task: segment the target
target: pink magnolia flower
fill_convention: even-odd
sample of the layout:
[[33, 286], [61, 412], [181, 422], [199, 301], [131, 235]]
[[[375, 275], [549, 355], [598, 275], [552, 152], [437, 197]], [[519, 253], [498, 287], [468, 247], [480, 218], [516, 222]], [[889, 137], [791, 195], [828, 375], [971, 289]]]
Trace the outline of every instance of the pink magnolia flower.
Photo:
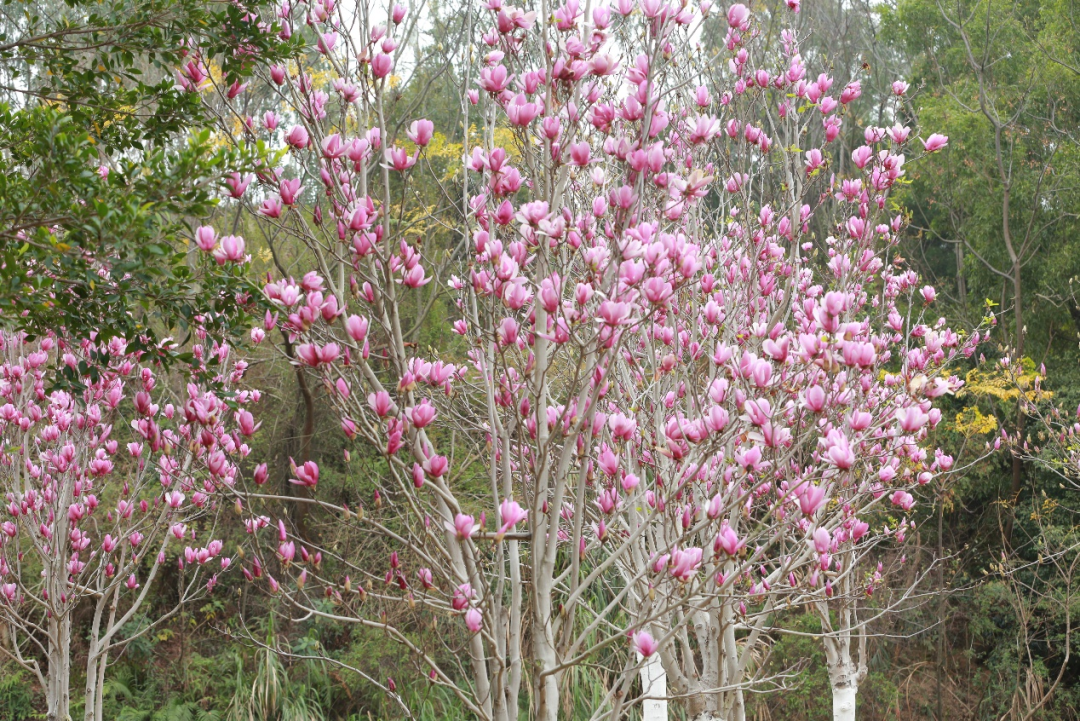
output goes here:
[[322, 33], [317, 37], [317, 45], [318, 49], [321, 54], [328, 54], [333, 50], [338, 38], [338, 33], [331, 31], [332, 32]]
[[4, 583], [0, 588], [0, 595], [9, 603], [14, 604], [16, 600], [18, 588], [15, 583]]
[[797, 492], [799, 500], [800, 510], [808, 517], [812, 517], [824, 502], [827, 491], [827, 489], [810, 483], [803, 483], [798, 487]]
[[907, 433], [912, 433], [917, 432], [929, 421], [929, 416], [925, 413], [917, 406], [911, 406], [896, 410], [896, 418], [902, 430]]
[[909, 493], [902, 490], [896, 490], [890, 498], [892, 504], [906, 511], [911, 509], [914, 504], [914, 497]]
[[843, 470], [850, 469], [854, 464], [855, 460], [855, 456], [846, 437], [840, 430], [832, 429], [825, 438], [826, 451], [828, 460], [838, 468]]
[[[317, 485], [319, 478], [319, 467], [314, 461], [308, 461], [297, 467], [296, 466], [294, 471], [297, 476], [297, 479], [289, 479], [289, 482], [295, 485], [300, 485], [312, 488]], [[290, 459], [291, 464], [293, 459]]]
[[298, 178], [294, 179], [282, 180], [279, 186], [279, 192], [281, 200], [284, 204], [290, 206], [295, 204], [301, 185], [301, 179]]
[[749, 28], [750, 10], [742, 3], [732, 5], [728, 10], [727, 15], [728, 24], [730, 28], [745, 31]]
[[371, 61], [372, 72], [375, 78], [380, 79], [384, 78], [389, 75], [393, 67], [393, 62], [391, 57], [386, 54], [377, 54]]
[[651, 657], [658, 649], [658, 644], [648, 631], [643, 630], [633, 633], [631, 639], [631, 645], [634, 651], [638, 653], [645, 658]]
[[205, 252], [209, 253], [213, 251], [217, 243], [216, 231], [211, 226], [201, 226], [196, 229], [195, 236], [196, 243], [199, 248]]
[[832, 541], [831, 535], [828, 530], [822, 527], [818, 527], [814, 532], [813, 537], [813, 542], [815, 551], [820, 554], [824, 554], [829, 552]]
[[247, 188], [254, 178], [250, 173], [242, 176], [239, 172], [234, 172], [225, 180], [226, 184], [229, 188], [229, 196], [235, 199], [241, 198], [245, 193]]
[[368, 395], [368, 404], [377, 415], [381, 418], [386, 416], [390, 413], [394, 406], [389, 394], [385, 391], [379, 391]]
[[427, 399], [423, 399], [419, 405], [406, 409], [405, 414], [414, 427], [418, 429], [422, 429], [431, 423], [435, 418], [437, 413], [435, 408]]
[[527, 519], [527, 512], [517, 502], [510, 499], [505, 499], [500, 505], [499, 511], [503, 524], [499, 530], [498, 535], [502, 535], [506, 533], [518, 523]]
[[865, 168], [873, 156], [873, 149], [868, 146], [864, 145], [855, 149], [852, 153], [852, 162], [860, 169]]
[[346, 329], [350, 337], [353, 340], [359, 343], [364, 341], [367, 335], [369, 324], [366, 318], [352, 314], [346, 321]]
[[269, 197], [264, 200], [258, 212], [265, 217], [274, 218], [280, 218], [282, 211], [282, 205], [281, 198], [275, 195]]
[[427, 146], [430, 142], [433, 136], [434, 128], [432, 121], [424, 119], [414, 121], [407, 132], [407, 137], [418, 146], [423, 147]]
[[482, 629], [483, 619], [481, 611], [476, 608], [470, 608], [465, 614], [465, 620], [466, 626], [470, 632], [477, 633]]
[[687, 549], [677, 549], [672, 552], [670, 562], [670, 574], [679, 581], [684, 583], [690, 580], [695, 574], [701, 564], [702, 558], [702, 549], [694, 547]]
[[325, 137], [321, 145], [324, 157], [331, 159], [336, 159], [344, 156], [351, 146], [342, 141], [340, 134], [335, 133]]
[[479, 524], [476, 524], [473, 516], [459, 513], [455, 515], [453, 524], [447, 524], [448, 530], [453, 531], [459, 540], [465, 540], [471, 538], [480, 528]]
[[714, 543], [714, 550], [718, 553], [722, 551], [729, 556], [735, 557], [745, 545], [745, 541], [740, 539], [735, 531], [724, 521]]
[[243, 238], [239, 236], [229, 235], [221, 238], [218, 247], [214, 250], [213, 255], [218, 264], [222, 265], [226, 262], [244, 262], [245, 258], [245, 242]]
[[509, 84], [509, 77], [506, 67], [502, 65], [498, 65], [493, 68], [485, 68], [481, 70], [480, 77], [480, 84], [483, 89], [492, 93], [501, 93]]
[[923, 143], [925, 151], [928, 153], [935, 152], [945, 147], [948, 142], [948, 137], [941, 134], [934, 133], [930, 135]]
[[402, 172], [412, 167], [416, 161], [416, 157], [410, 155], [406, 149], [401, 147], [395, 146], [394, 148], [385, 150], [385, 157], [388, 165], [398, 172]]
[[307, 147], [309, 143], [309, 136], [307, 131], [302, 125], [294, 125], [290, 130], [286, 136], [286, 142], [292, 147], [298, 149], [303, 149]]

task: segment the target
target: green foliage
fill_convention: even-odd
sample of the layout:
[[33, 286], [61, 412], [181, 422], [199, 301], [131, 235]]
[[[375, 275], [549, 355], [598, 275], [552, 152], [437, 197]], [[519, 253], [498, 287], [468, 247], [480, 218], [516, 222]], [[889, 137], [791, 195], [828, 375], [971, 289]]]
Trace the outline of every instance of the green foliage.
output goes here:
[[[1080, 312], [1070, 284], [1080, 273], [1080, 220], [1075, 211], [1080, 201], [1080, 144], [1074, 130], [1080, 122], [1080, 34], [1075, 29], [1080, 6], [1075, 0], [973, 0], [943, 5], [932, 0], [901, 0], [893, 10], [883, 9], [884, 34], [913, 59], [910, 113], [925, 133], [940, 132], [950, 136], [948, 149], [920, 160], [909, 173], [910, 182], [900, 201], [911, 209], [917, 233], [910, 250], [941, 290], [953, 289], [947, 313], [952, 319], [965, 318], [975, 326], [985, 297], [999, 301], [1004, 324], [1002, 340], [1017, 346], [1017, 333], [1024, 335], [1028, 354], [1041, 361], [1072, 348]], [[1014, 290], [1012, 277], [1019, 266], [1020, 296]], [[1019, 328], [1013, 312], [1020, 302]]]
[[129, 161], [120, 156], [104, 181], [95, 173], [99, 147], [71, 115], [45, 105], [18, 110], [0, 104], [0, 225], [0, 257], [5, 268], [0, 303], [7, 318], [21, 317], [30, 330], [66, 327], [76, 332], [100, 331], [107, 337], [119, 334], [148, 349], [157, 345], [158, 330], [190, 328], [196, 315], [205, 314], [213, 326], [242, 320], [244, 308], [235, 299], [250, 289], [238, 269], [217, 266], [185, 249], [183, 216], [206, 216], [216, 203], [205, 180], [218, 172], [228, 159], [224, 153], [210, 151], [208, 131], [193, 134], [171, 153], [160, 147]]
[[27, 721], [44, 717], [36, 713], [37, 705], [35, 697], [27, 675], [25, 671], [2, 664], [0, 668], [0, 721]]
[[[213, 326], [234, 330], [247, 325], [250, 287], [237, 269], [217, 266], [187, 249], [192, 228], [215, 208], [221, 176], [244, 163], [240, 154], [213, 148], [200, 95], [175, 88], [174, 73], [196, 47], [204, 62], [221, 65], [216, 80], [231, 84], [252, 72], [254, 56], [274, 57], [269, 32], [252, 22], [238, 4], [185, 0], [69, 0], [66, 4], [26, 2], [7, 3], [0, 12], [0, 69], [6, 101], [0, 96], [0, 287], [0, 312], [34, 332], [64, 327], [81, 334], [119, 335], [171, 362], [173, 355], [155, 350], [159, 340], [175, 333], [185, 334], [199, 313]], [[98, 166], [109, 169], [107, 177], [99, 177]]]

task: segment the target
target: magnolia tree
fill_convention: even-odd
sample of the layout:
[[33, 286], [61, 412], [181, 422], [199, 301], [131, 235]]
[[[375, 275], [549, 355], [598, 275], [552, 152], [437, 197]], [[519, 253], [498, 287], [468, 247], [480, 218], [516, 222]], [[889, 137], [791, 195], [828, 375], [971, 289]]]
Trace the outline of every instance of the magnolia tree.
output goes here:
[[[88, 610], [92, 617], [86, 641], [85, 669], [85, 719], [102, 720], [104, 674], [111, 655], [176, 612], [178, 605], [211, 591], [230, 561], [214, 534], [221, 489], [236, 483], [238, 461], [249, 452], [242, 438], [255, 431], [252, 415], [243, 406], [258, 399], [258, 393], [229, 391], [244, 376], [245, 361], [230, 362], [230, 347], [209, 341], [201, 331], [194, 352], [196, 371], [183, 394], [175, 399], [120, 337], [106, 343], [51, 335], [32, 341], [23, 333], [3, 331], [0, 335], [0, 487], [6, 506], [0, 526], [0, 620], [6, 625], [3, 653], [33, 674], [45, 692], [49, 721], [69, 719], [73, 655], [74, 615]], [[133, 631], [124, 627], [150, 609], [151, 594], [167, 560], [179, 556], [179, 598]]]
[[[604, 659], [615, 679], [593, 717], [617, 718], [635, 703], [676, 698], [698, 719], [742, 719], [745, 692], [782, 682], [765, 676], [761, 660], [782, 611], [808, 606], [821, 617], [837, 719], [853, 719], [858, 682], [865, 674], [866, 620], [858, 606], [885, 584], [873, 550], [883, 542], [904, 542], [915, 486], [950, 468], [951, 458], [925, 448], [925, 436], [941, 417], [932, 400], [961, 385], [943, 371], [954, 354], [975, 348], [927, 313], [935, 297], [891, 252], [905, 223], [887, 200], [911, 146], [933, 153], [948, 141], [934, 134], [918, 145], [907, 127], [865, 128], [865, 144], [852, 152], [852, 177], [830, 175], [830, 149], [860, 84], [839, 87], [804, 66], [795, 29], [770, 46], [761, 23], [789, 23], [799, 4], [763, 18], [737, 4], [723, 11], [651, 1], [516, 8], [489, 0], [476, 26], [485, 49], [462, 104], [466, 130], [475, 111], [481, 132], [466, 132], [461, 186], [465, 258], [438, 258], [404, 222], [411, 179], [423, 171], [434, 124], [417, 118], [401, 139], [387, 121], [395, 67], [409, 61], [400, 48], [410, 22], [404, 9], [344, 8], [327, 2], [282, 6], [283, 37], [307, 23], [327, 88], [300, 61], [268, 69], [267, 84], [290, 113], [244, 121], [245, 132], [287, 149], [278, 166], [262, 168], [250, 203], [276, 238], [292, 238], [313, 260], [304, 276], [271, 278], [264, 291], [276, 308], [253, 338], [278, 327], [296, 347], [297, 361], [323, 378], [347, 435], [386, 459], [381, 513], [361, 515], [309, 498], [393, 546], [385, 568], [358, 568], [342, 557], [326, 565], [281, 522], [269, 537], [269, 516], [250, 517], [256, 566], [245, 570], [304, 612], [382, 629], [406, 646], [431, 683], [447, 686], [480, 719], [516, 719], [526, 693], [535, 719], [555, 719], [568, 668]], [[461, 356], [419, 355], [403, 330], [406, 301], [436, 278], [453, 298], [452, 331], [463, 338]], [[403, 607], [458, 620], [463, 635], [431, 633], [431, 643], [392, 620]], [[721, 57], [706, 56], [693, 42], [712, 23], [727, 31]], [[317, 490], [320, 469], [311, 461], [295, 468], [293, 482]], [[272, 553], [287, 583], [264, 572]], [[456, 653], [433, 653], [440, 641]]]

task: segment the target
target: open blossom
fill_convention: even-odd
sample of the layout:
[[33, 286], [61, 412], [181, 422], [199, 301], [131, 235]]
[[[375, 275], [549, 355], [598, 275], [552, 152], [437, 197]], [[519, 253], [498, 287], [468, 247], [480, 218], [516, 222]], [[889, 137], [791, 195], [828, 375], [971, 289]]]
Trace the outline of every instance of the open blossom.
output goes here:
[[418, 405], [405, 410], [406, 417], [409, 419], [413, 426], [419, 429], [427, 426], [436, 418], [436, 410], [426, 398]]
[[499, 530], [499, 534], [504, 534], [520, 522], [527, 518], [527, 512], [516, 502], [507, 498], [500, 505], [499, 511], [503, 524]]
[[473, 516], [459, 513], [455, 515], [453, 523], [448, 525], [448, 529], [454, 532], [459, 539], [464, 540], [472, 537], [480, 528], [479, 524], [475, 523]]
[[282, 211], [282, 202], [280, 196], [270, 196], [264, 200], [259, 210], [260, 215], [270, 218], [280, 218]]
[[935, 133], [931, 135], [925, 140], [923, 142], [924, 148], [928, 153], [937, 151], [945, 147], [948, 142], [948, 137], [940, 134]]
[[830, 431], [825, 440], [829, 460], [840, 469], [850, 469], [854, 464], [855, 460], [855, 456], [846, 437], [842, 432], [835, 430]]
[[286, 142], [295, 149], [302, 149], [306, 148], [309, 142], [309, 136], [305, 127], [301, 125], [294, 125], [286, 135]]
[[670, 562], [670, 574], [678, 580], [685, 583], [691, 579], [701, 565], [702, 559], [702, 548], [677, 549], [672, 552]]
[[744, 31], [749, 29], [750, 11], [744, 4], [738, 3], [733, 5], [728, 9], [727, 18], [729, 26], [734, 29]]
[[421, 119], [415, 121], [411, 124], [407, 133], [408, 138], [417, 145], [421, 147], [427, 146], [430, 142], [432, 138], [434, 130], [434, 124], [429, 120], [425, 119]]
[[314, 461], [308, 461], [299, 466], [295, 466], [294, 472], [298, 478], [289, 480], [290, 483], [309, 487], [315, 487], [319, 479], [319, 467]]
[[648, 631], [641, 630], [636, 632], [632, 635], [631, 642], [633, 649], [643, 657], [648, 658], [652, 656], [658, 650], [659, 646], [652, 636]]
[[744, 541], [740, 540], [736, 532], [724, 521], [715, 541], [715, 548], [718, 552], [722, 551], [729, 556], [736, 556], [745, 545]]
[[412, 167], [416, 161], [416, 157], [409, 154], [405, 148], [394, 146], [396, 147], [385, 150], [385, 157], [387, 162], [390, 167], [399, 172], [404, 171]]
[[218, 264], [222, 265], [226, 262], [234, 262], [239, 263], [245, 261], [245, 242], [242, 237], [233, 235], [222, 236], [219, 242], [218, 247], [214, 250], [213, 255]]

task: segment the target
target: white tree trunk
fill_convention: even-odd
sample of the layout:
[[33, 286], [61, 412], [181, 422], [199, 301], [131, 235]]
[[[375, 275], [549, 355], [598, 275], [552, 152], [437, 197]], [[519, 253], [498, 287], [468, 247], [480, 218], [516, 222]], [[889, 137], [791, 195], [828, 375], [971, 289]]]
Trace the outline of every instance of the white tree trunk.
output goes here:
[[70, 714], [70, 619], [66, 614], [59, 621], [50, 623], [50, 630], [56, 641], [50, 638], [47, 697], [47, 721], [71, 721]]
[[667, 677], [660, 658], [658, 654], [653, 654], [641, 667], [640, 674], [643, 692], [644, 696], [654, 698], [647, 698], [642, 705], [642, 721], [667, 721], [668, 717], [667, 687], [666, 683]]
[[833, 721], [855, 721], [856, 717], [856, 705], [857, 687], [850, 681], [841, 686], [833, 686], [832, 690], [833, 694]]

